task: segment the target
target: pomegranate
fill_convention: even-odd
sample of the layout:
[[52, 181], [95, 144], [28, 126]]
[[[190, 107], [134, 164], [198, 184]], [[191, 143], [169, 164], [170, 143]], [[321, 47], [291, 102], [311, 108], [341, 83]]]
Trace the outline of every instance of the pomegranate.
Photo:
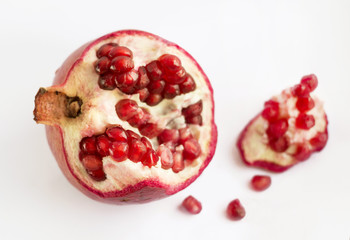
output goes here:
[[202, 205], [201, 204], [197, 199], [192, 196], [188, 196], [182, 203], [182, 205], [189, 213], [194, 214], [198, 214], [200, 213], [202, 209]]
[[34, 118], [36, 122], [46, 124], [46, 131], [49, 144], [61, 170], [70, 182], [81, 191], [88, 196], [101, 201], [117, 203], [132, 202], [146, 202], [171, 195], [185, 188], [197, 178], [211, 161], [215, 151], [217, 139], [217, 131], [214, 118], [213, 90], [207, 77], [196, 61], [184, 50], [176, 45], [150, 33], [133, 30], [125, 30], [109, 34], [82, 46], [71, 55], [56, 72], [53, 86], [40, 89], [35, 98]]
[[302, 77], [300, 83], [291, 88], [286, 89], [279, 95], [274, 97], [265, 103], [264, 108], [261, 113], [248, 123], [240, 135], [237, 144], [243, 161], [248, 165], [260, 167], [276, 172], [281, 172], [286, 170], [296, 164], [309, 158], [313, 152], [321, 151], [327, 143], [328, 137], [328, 133], [327, 129], [328, 123], [326, 114], [323, 108], [322, 102], [317, 98], [310, 94], [314, 91], [318, 84], [317, 77], [313, 74]]

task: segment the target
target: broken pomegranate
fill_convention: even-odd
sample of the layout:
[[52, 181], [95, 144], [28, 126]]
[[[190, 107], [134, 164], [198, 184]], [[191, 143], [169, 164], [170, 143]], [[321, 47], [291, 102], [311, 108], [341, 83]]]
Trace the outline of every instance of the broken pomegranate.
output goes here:
[[227, 207], [226, 212], [227, 215], [229, 219], [237, 221], [238, 220], [240, 220], [245, 217], [246, 213], [244, 208], [239, 200], [240, 199], [236, 199], [232, 201], [231, 201]]
[[214, 120], [214, 111], [213, 92], [208, 79], [201, 68], [189, 54], [178, 46], [150, 33], [133, 30], [126, 30], [109, 34], [84, 45], [73, 53], [56, 72], [53, 86], [40, 89], [35, 99], [34, 118], [36, 122], [45, 124], [49, 144], [61, 170], [71, 183], [85, 194], [93, 198], [109, 202], [146, 202], [173, 194], [185, 188], [197, 178], [212, 159], [216, 146], [217, 132]]
[[197, 199], [192, 196], [188, 196], [182, 203], [182, 205], [188, 212], [192, 214], [196, 214], [200, 213], [202, 209], [202, 205], [201, 204]]
[[264, 108], [261, 113], [252, 120], [249, 123], [240, 134], [237, 144], [243, 161], [248, 165], [260, 167], [276, 172], [281, 172], [286, 170], [296, 164], [309, 158], [313, 152], [321, 151], [327, 143], [328, 137], [327, 125], [328, 125], [327, 117], [321, 101], [310, 93], [318, 86], [317, 77], [313, 74], [302, 77], [300, 83], [291, 88], [286, 89], [279, 95], [274, 97], [265, 103]]

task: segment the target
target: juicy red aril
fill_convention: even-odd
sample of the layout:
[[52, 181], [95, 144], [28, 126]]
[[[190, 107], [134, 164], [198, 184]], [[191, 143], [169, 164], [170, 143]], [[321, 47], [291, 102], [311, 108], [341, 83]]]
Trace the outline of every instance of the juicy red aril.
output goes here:
[[152, 145], [149, 140], [144, 137], [141, 138], [142, 143], [146, 146], [147, 149], [152, 149]]
[[295, 123], [296, 127], [302, 129], [307, 130], [311, 128], [315, 125], [315, 120], [313, 116], [312, 115], [308, 115], [304, 113], [300, 113], [298, 117], [297, 116], [296, 121]]
[[316, 75], [312, 74], [308, 75], [307, 75], [303, 77], [302, 76], [301, 83], [302, 84], [307, 85], [310, 90], [310, 92], [311, 92], [316, 89], [317, 85], [318, 85], [318, 81]]
[[160, 144], [163, 143], [170, 142], [177, 143], [179, 139], [179, 131], [176, 129], [164, 129], [158, 137], [158, 141]]
[[192, 77], [191, 77], [188, 73], [185, 77], [184, 81], [181, 83], [179, 85], [181, 93], [185, 93], [184, 94], [192, 91], [195, 90], [196, 86], [196, 85]]
[[288, 123], [287, 119], [280, 119], [276, 121], [269, 124], [269, 126], [266, 132], [270, 138], [279, 138], [283, 136], [288, 129]]
[[232, 201], [231, 201], [228, 206], [226, 212], [228, 217], [233, 220], [240, 220], [245, 217], [246, 213], [244, 208], [241, 204], [239, 200], [240, 199], [236, 199]]
[[138, 70], [139, 74], [139, 78], [137, 82], [135, 87], [138, 89], [143, 89], [143, 88], [147, 87], [150, 82], [150, 80], [147, 75], [147, 71], [146, 71], [145, 67], [140, 67]]
[[193, 160], [197, 158], [201, 153], [201, 148], [197, 140], [195, 139], [188, 139], [183, 145], [184, 149], [183, 154], [185, 159], [188, 160]]
[[135, 88], [132, 86], [128, 86], [130, 87], [119, 87], [119, 90], [122, 92], [126, 94], [134, 94], [135, 92]]
[[147, 151], [147, 149], [145, 145], [144, 145], [142, 141], [134, 139], [134, 140], [131, 141], [128, 155], [129, 159], [133, 161], [134, 162], [139, 162]]
[[160, 94], [150, 94], [146, 100], [146, 103], [150, 106], [154, 106], [161, 102], [163, 99], [162, 95]]
[[97, 151], [96, 142], [96, 138], [94, 137], [86, 137], [82, 139], [80, 145], [80, 149], [81, 149], [83, 153], [88, 154], [95, 154]]
[[158, 136], [161, 132], [162, 131], [158, 126], [157, 124], [153, 123], [147, 123], [145, 124], [140, 126], [139, 129], [140, 133], [145, 136], [149, 138], [153, 138]]
[[165, 81], [171, 84], [178, 84], [182, 83], [185, 79], [186, 73], [185, 69], [182, 66], [180, 69], [175, 72], [167, 71], [165, 71], [164, 77]]
[[100, 75], [98, 82], [98, 84], [101, 89], [108, 90], [112, 90], [116, 88], [115, 76], [112, 74], [105, 74], [101, 76]]
[[258, 191], [262, 191], [267, 189], [271, 184], [271, 178], [270, 176], [262, 175], [255, 175], [251, 180], [251, 185], [254, 190]]
[[111, 65], [111, 64], [110, 60], [106, 57], [103, 57], [98, 60], [97, 61], [95, 65], [95, 69], [97, 73], [102, 74], [106, 73], [109, 69]]
[[103, 166], [101, 157], [94, 155], [87, 155], [82, 158], [83, 167], [84, 166], [86, 170], [90, 171], [94, 171], [102, 168], [102, 166]]
[[158, 59], [163, 68], [169, 69], [171, 71], [176, 71], [180, 69], [181, 67], [181, 62], [179, 58], [177, 56], [169, 54], [165, 54], [161, 56]]
[[145, 102], [147, 98], [148, 98], [150, 94], [147, 88], [143, 88], [143, 89], [137, 91], [138, 95], [139, 93], [139, 98], [141, 102]]
[[179, 142], [182, 144], [188, 140], [192, 138], [193, 138], [192, 134], [189, 128], [188, 127], [184, 127], [186, 128], [179, 129]]
[[198, 101], [198, 102], [188, 106], [188, 107], [182, 109], [182, 113], [185, 117], [196, 116], [201, 114], [202, 110], [202, 100]]
[[100, 47], [96, 53], [96, 55], [99, 59], [100, 58], [104, 56], [108, 56], [108, 54], [111, 50], [117, 46], [119, 45], [115, 43], [107, 43], [109, 44], [105, 44]]
[[173, 172], [177, 173], [183, 170], [185, 166], [184, 163], [182, 151], [175, 151], [173, 154], [173, 164], [172, 168]]
[[112, 156], [115, 161], [120, 162], [126, 160], [129, 151], [129, 147], [127, 142], [123, 142], [115, 141], [117, 142], [113, 142], [110, 147], [110, 155]]
[[141, 138], [138, 134], [130, 130], [126, 130], [126, 133], [128, 137], [128, 139], [130, 142], [135, 139], [138, 140], [142, 139]]
[[129, 48], [121, 46], [117, 46], [110, 50], [108, 54], [109, 58], [111, 58], [111, 59], [117, 56], [124, 56], [132, 58], [133, 57], [133, 53], [132, 52]]
[[261, 114], [262, 114], [262, 117], [269, 121], [269, 122], [277, 120], [279, 116], [279, 103], [275, 101], [271, 100], [270, 100], [266, 102], [265, 103], [265, 107]]
[[165, 84], [163, 92], [163, 97], [167, 99], [171, 99], [175, 97], [180, 94], [180, 90], [179, 85], [177, 85]]
[[113, 72], [120, 73], [124, 73], [129, 71], [134, 68], [134, 64], [133, 60], [129, 57], [123, 56], [118, 56], [114, 58], [113, 59], [111, 62], [110, 68]]
[[277, 152], [283, 152], [287, 150], [289, 146], [289, 142], [287, 137], [285, 136], [283, 136], [279, 138], [272, 138], [269, 140], [269, 144], [272, 149]]
[[164, 88], [165, 82], [160, 80], [156, 81], [152, 81], [148, 86], [148, 89], [151, 94], [158, 94], [162, 93], [162, 92]]
[[314, 147], [316, 151], [320, 151], [324, 148], [326, 144], [328, 139], [328, 133], [318, 132], [315, 137], [314, 137], [310, 140], [310, 144]]
[[107, 136], [113, 140], [114, 141], [126, 142], [128, 139], [126, 133], [123, 128], [116, 126], [115, 126], [107, 129], [106, 132]]
[[292, 94], [297, 97], [301, 97], [308, 96], [310, 92], [310, 90], [308, 86], [304, 84], [299, 84], [295, 85], [292, 89]]
[[200, 213], [202, 209], [202, 205], [201, 204], [197, 199], [192, 196], [188, 196], [182, 203], [182, 205], [188, 212], [192, 214], [196, 214]]
[[135, 86], [136, 83], [138, 78], [138, 72], [136, 70], [132, 70], [130, 71], [122, 74], [118, 74], [116, 78], [117, 83], [118, 87], [126, 88], [127, 87], [131, 87]]
[[137, 113], [132, 118], [128, 119], [128, 123], [132, 126], [137, 128], [142, 125], [148, 122], [150, 118], [150, 115], [146, 109], [142, 109], [140, 108]]
[[314, 101], [313, 100], [310, 96], [306, 96], [308, 97], [302, 97], [298, 98], [297, 103], [296, 101], [296, 106], [299, 111], [301, 112], [305, 112], [311, 110], [315, 105]]
[[107, 136], [103, 135], [101, 135], [96, 138], [97, 152], [103, 157], [108, 155], [109, 153], [110, 141]]
[[200, 125], [201, 127], [202, 123], [202, 116], [200, 115], [195, 116], [185, 117], [185, 122], [189, 124], [193, 124]]
[[88, 171], [88, 173], [94, 180], [98, 181], [102, 181], [106, 179], [106, 176], [103, 170], [104, 169], [97, 169], [99, 170], [92, 171]]
[[154, 150], [150, 149], [149, 149], [141, 161], [142, 161], [143, 165], [148, 166], [150, 169], [151, 167], [156, 165], [159, 159], [160, 158], [156, 155]]
[[125, 121], [126, 120], [130, 119], [132, 117], [137, 114], [138, 106], [138, 105], [135, 101], [127, 99], [123, 99], [118, 102], [115, 107], [116, 111], [117, 114], [120, 119]]
[[148, 76], [152, 81], [156, 81], [161, 79], [162, 75], [162, 72], [161, 67], [158, 61], [153, 61], [146, 65], [146, 69]]
[[157, 150], [157, 155], [159, 156], [161, 163], [162, 168], [164, 169], [168, 169], [172, 168], [173, 164], [174, 164], [173, 157], [171, 150], [167, 147], [163, 145], [160, 145]]
[[296, 149], [296, 152], [293, 154], [294, 158], [300, 161], [303, 161], [309, 158], [311, 154], [311, 153], [308, 147], [304, 145], [298, 145]]

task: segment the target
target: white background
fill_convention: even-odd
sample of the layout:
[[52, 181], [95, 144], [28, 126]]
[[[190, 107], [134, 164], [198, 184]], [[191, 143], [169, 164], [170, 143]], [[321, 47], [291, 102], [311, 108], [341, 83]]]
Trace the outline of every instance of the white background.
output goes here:
[[[71, 1], [0, 1], [0, 47], [1, 91], [0, 108], [1, 112], [0, 239], [237, 239], [242, 240], [259, 239], [308, 240], [349, 239], [350, 235], [350, 131], [349, 127], [350, 81], [350, 1], [280, 1], [187, 1]], [[216, 114], [219, 136], [216, 154], [208, 168], [191, 186], [175, 195], [159, 201], [141, 205], [117, 206], [100, 203], [87, 198], [71, 186], [61, 173], [47, 145], [43, 126], [34, 124], [32, 112], [34, 96], [40, 86], [50, 86], [55, 71], [69, 54], [83, 43], [113, 31], [127, 28], [140, 29], [154, 33], [178, 44], [191, 53], [201, 65], [211, 81], [215, 92]], [[261, 109], [265, 100], [284, 89], [297, 83], [302, 75], [316, 73], [319, 79], [319, 86], [315, 93], [324, 100], [330, 123], [329, 128], [330, 136], [329, 143], [322, 153], [313, 155], [311, 159], [281, 174], [271, 174], [272, 185], [266, 192], [256, 193], [249, 188], [249, 180], [255, 174], [267, 174], [262, 170], [246, 167], [239, 158], [235, 146], [237, 136], [246, 123]], [[227, 219], [224, 213], [228, 203], [238, 197], [247, 210], [247, 216], [240, 222], [234, 222]], [[203, 203], [203, 211], [194, 217], [179, 210], [178, 206], [191, 193]]]

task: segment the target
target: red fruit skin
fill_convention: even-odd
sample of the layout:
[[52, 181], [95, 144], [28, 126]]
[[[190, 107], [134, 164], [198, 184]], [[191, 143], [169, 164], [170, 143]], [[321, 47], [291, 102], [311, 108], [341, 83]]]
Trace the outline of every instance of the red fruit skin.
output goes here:
[[[79, 180], [73, 171], [69, 163], [68, 157], [64, 147], [64, 137], [61, 127], [57, 125], [53, 126], [45, 125], [47, 139], [51, 150], [61, 170], [70, 183], [87, 196], [95, 200], [102, 202], [116, 204], [144, 203], [163, 198], [178, 192], [190, 185], [203, 171], [211, 161], [215, 153], [217, 141], [217, 129], [214, 117], [214, 105], [213, 103], [212, 116], [212, 136], [211, 141], [208, 147], [209, 153], [198, 172], [198, 174], [191, 177], [181, 185], [173, 186], [167, 185], [161, 182], [157, 179], [150, 179], [142, 181], [134, 185], [129, 186], [120, 191], [101, 192], [94, 189]], [[53, 83], [53, 88], [57, 87], [60, 88], [66, 84], [68, 78], [75, 66], [82, 62], [85, 55], [89, 49], [99, 42], [103, 40], [125, 34], [132, 35], [141, 35], [161, 41], [168, 45], [176, 48], [190, 58], [203, 76], [211, 93], [214, 92], [208, 78], [202, 69], [191, 55], [177, 45], [150, 33], [136, 30], [123, 30], [108, 34], [85, 44], [71, 54], [57, 71]], [[214, 103], [213, 94], [212, 93], [211, 102]]]
[[[259, 114], [249, 122], [239, 135], [236, 145], [239, 151], [241, 158], [246, 165], [261, 168], [268, 170], [272, 172], [276, 172], [280, 173], [285, 171], [287, 170], [296, 164], [300, 162], [301, 161], [295, 161], [295, 163], [293, 164], [283, 166], [275, 163], [270, 162], [263, 160], [257, 159], [252, 162], [247, 161], [245, 157], [243, 146], [243, 140], [247, 132], [249, 127], [256, 119], [260, 117], [260, 114]], [[326, 123], [326, 127], [324, 133], [328, 135], [328, 122], [327, 115], [324, 116]], [[310, 151], [311, 154], [315, 152], [317, 152], [317, 151], [316, 147]]]

